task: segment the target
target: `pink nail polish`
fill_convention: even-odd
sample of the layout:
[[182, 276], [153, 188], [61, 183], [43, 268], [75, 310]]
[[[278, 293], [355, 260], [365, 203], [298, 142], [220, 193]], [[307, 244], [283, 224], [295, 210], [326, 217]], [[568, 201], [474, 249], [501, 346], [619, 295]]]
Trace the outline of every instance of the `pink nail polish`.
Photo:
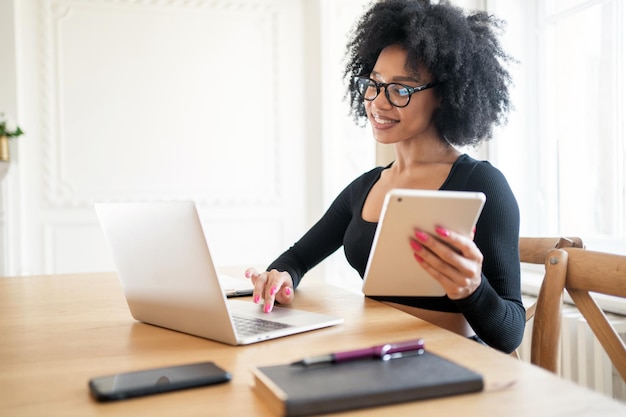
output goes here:
[[291, 288], [287, 287], [286, 287], [284, 291], [287, 296], [291, 295]]
[[417, 242], [413, 240], [410, 240], [410, 244], [412, 248], [416, 251], [418, 251], [422, 250], [422, 246]]
[[443, 237], [448, 237], [450, 234], [450, 232], [446, 229], [442, 227], [439, 226], [435, 228], [436, 233]]
[[248, 271], [245, 272], [245, 277], [248, 278], [252, 277], [251, 276], [251, 273]]
[[419, 240], [423, 242], [426, 242], [428, 239], [428, 234], [420, 231], [419, 231], [415, 233], [415, 237]]
[[420, 263], [422, 263], [424, 261], [422, 257], [415, 253], [413, 254], [415, 259]]
[[270, 295], [272, 296], [276, 294], [277, 290], [277, 288], [276, 287], [272, 287], [270, 290]]
[[261, 298], [257, 295], [256, 294], [253, 298], [253, 302], [257, 304], [259, 303], [260, 299]]
[[271, 312], [271, 305], [267, 303], [264, 306], [264, 312], [267, 313]]

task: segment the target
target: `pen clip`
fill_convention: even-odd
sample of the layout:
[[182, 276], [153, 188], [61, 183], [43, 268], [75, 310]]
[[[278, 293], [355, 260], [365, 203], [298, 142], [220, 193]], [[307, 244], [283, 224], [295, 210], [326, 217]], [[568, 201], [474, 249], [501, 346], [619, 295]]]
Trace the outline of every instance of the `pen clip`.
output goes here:
[[422, 355], [424, 353], [424, 349], [422, 348], [423, 349], [418, 349], [414, 350], [391, 353], [384, 354], [381, 359], [384, 361], [390, 361], [388, 360], [398, 359], [406, 357]]
[[416, 339], [407, 341], [405, 341], [391, 344], [389, 349], [387, 353], [393, 353], [400, 352], [417, 350], [424, 349], [425, 345], [423, 338]]
[[391, 344], [390, 347], [385, 354], [381, 356], [381, 359], [386, 361], [387, 360], [423, 354], [425, 345], [422, 338]]

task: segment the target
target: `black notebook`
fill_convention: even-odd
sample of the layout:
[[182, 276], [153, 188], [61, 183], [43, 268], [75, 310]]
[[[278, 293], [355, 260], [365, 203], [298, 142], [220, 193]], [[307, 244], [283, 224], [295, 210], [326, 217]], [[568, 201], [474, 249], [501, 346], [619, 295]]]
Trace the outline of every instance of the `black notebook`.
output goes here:
[[384, 361], [377, 359], [311, 366], [285, 365], [262, 367], [253, 369], [254, 381], [253, 389], [276, 413], [287, 417], [306, 416], [446, 396], [482, 391], [483, 387], [483, 380], [481, 375], [446, 359], [429, 352], [416, 356], [412, 356]]

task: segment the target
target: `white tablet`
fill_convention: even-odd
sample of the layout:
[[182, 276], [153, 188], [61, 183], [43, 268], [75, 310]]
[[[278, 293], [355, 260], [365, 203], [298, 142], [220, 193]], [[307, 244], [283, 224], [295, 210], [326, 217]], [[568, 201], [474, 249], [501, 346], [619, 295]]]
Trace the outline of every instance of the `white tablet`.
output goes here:
[[458, 233], [469, 234], [473, 231], [485, 201], [485, 194], [478, 192], [421, 190], [403, 189], [392, 189], [386, 196], [374, 238], [364, 277], [363, 291], [366, 296], [444, 296], [445, 292], [442, 286], [422, 268], [415, 259], [409, 241], [414, 235], [415, 228], [425, 231], [436, 236], [435, 227], [442, 226]]

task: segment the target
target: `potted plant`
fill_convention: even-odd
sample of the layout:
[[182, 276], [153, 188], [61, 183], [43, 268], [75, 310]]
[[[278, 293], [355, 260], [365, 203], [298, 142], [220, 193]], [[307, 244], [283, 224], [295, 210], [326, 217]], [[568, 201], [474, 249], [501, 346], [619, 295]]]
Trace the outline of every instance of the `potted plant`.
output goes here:
[[9, 138], [15, 138], [20, 136], [24, 133], [21, 128], [7, 118], [4, 113], [0, 112], [0, 161], [8, 162], [10, 158], [9, 157]]

